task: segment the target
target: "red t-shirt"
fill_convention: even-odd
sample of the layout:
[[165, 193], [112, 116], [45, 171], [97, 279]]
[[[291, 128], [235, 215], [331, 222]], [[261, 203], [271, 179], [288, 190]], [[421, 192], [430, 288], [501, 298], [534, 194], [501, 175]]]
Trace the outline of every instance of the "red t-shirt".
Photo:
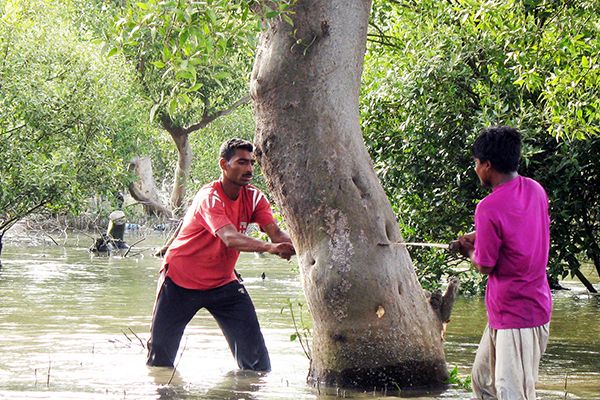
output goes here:
[[168, 267], [167, 274], [177, 285], [189, 289], [206, 290], [221, 286], [235, 280], [234, 268], [239, 255], [239, 251], [227, 247], [221, 239], [216, 235], [216, 231], [228, 224], [233, 224], [240, 233], [245, 233], [248, 225], [253, 222], [258, 224], [261, 228], [274, 222], [269, 202], [259, 190], [251, 185], [243, 186], [237, 199], [232, 201], [223, 191], [220, 179], [206, 185], [200, 189], [186, 213], [180, 232], [170, 246], [166, 254], [165, 263]]

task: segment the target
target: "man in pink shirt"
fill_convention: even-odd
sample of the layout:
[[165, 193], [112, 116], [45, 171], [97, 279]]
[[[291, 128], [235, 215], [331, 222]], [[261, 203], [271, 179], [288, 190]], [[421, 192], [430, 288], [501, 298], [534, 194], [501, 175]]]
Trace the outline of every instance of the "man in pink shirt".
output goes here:
[[536, 398], [535, 389], [540, 359], [546, 348], [548, 339], [552, 305], [551, 294], [546, 275], [550, 241], [548, 203], [547, 195], [539, 183], [531, 179], [520, 176], [517, 172], [521, 148], [521, 135], [516, 129], [509, 127], [492, 127], [481, 132], [474, 144], [475, 171], [484, 187], [491, 188], [492, 192], [477, 205], [475, 213], [475, 232], [459, 237], [460, 251], [469, 258], [478, 271], [488, 276], [485, 301], [487, 310], [488, 322], [476, 355], [472, 373], [473, 391], [478, 399], [524, 399], [531, 400]]
[[[261, 371], [270, 371], [270, 361], [252, 301], [244, 286], [237, 280], [234, 270], [240, 251], [271, 253], [288, 260], [296, 252], [289, 236], [279, 228], [273, 217], [269, 203], [264, 195], [256, 188], [249, 184], [253, 176], [253, 146], [250, 142], [239, 139], [232, 139], [222, 144], [219, 163], [222, 173], [220, 179], [202, 187], [196, 195], [166, 253], [157, 300], [153, 316], [150, 339], [148, 343], [148, 365], [173, 367], [177, 351], [186, 325], [201, 308], [206, 308], [217, 321], [240, 368]], [[249, 223], [257, 223], [272, 241], [266, 242], [245, 235]]]

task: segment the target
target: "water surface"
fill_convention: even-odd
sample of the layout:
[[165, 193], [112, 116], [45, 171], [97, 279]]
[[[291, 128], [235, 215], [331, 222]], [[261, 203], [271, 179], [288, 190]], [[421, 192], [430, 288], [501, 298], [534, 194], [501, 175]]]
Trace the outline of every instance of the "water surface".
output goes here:
[[[153, 244], [158, 246], [162, 239], [147, 240], [127, 257], [90, 257], [86, 247], [75, 244], [65, 247], [52, 246], [22, 247], [5, 244], [0, 272], [0, 399], [328, 399], [342, 397], [362, 399], [382, 397], [383, 393], [371, 393], [315, 389], [305, 384], [309, 363], [299, 344], [289, 340], [295, 331], [286, 305], [288, 301], [303, 302], [302, 289], [293, 264], [271, 257], [258, 258], [251, 254], [242, 255], [238, 264], [248, 290], [253, 298], [271, 357], [273, 372], [266, 374], [238, 371], [220, 330], [207, 312], [201, 311], [189, 325], [183, 338], [176, 373], [169, 369], [145, 367], [145, 346], [147, 338], [160, 260], [151, 256]], [[556, 294], [550, 344], [542, 363], [538, 396], [542, 399], [565, 399], [565, 384], [568, 398], [600, 399], [600, 301], [586, 295], [581, 287], [574, 283], [569, 285], [574, 290]], [[446, 350], [449, 367], [457, 366], [462, 375], [468, 374], [486, 320], [482, 298], [461, 298], [457, 303], [447, 334]], [[469, 399], [469, 393], [456, 387], [443, 393], [422, 398]]]

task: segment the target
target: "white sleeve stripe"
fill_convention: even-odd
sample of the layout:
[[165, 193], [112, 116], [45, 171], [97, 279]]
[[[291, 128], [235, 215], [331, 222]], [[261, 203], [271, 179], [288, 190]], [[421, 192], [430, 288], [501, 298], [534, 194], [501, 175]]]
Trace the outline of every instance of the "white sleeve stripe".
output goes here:
[[259, 195], [254, 205], [253, 211], [254, 211], [263, 197], [263, 194], [261, 193], [259, 193]]
[[209, 202], [211, 209], [213, 206], [214, 208], [217, 203], [217, 202], [221, 202], [221, 200], [218, 194], [216, 192], [212, 194], [209, 199], [210, 200]]
[[259, 191], [255, 188], [249, 188], [253, 193], [252, 198], [253, 196], [253, 205], [252, 212], [254, 212], [255, 211], [258, 204], [260, 202], [264, 195]]

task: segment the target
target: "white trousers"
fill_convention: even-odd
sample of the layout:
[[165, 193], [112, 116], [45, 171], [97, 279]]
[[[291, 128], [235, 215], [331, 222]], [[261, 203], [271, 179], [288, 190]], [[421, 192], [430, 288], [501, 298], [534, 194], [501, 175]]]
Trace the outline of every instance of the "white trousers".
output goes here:
[[546, 349], [549, 335], [549, 322], [545, 325], [533, 328], [511, 329], [493, 329], [487, 326], [483, 334], [475, 359], [472, 372], [472, 385], [474, 394], [477, 399], [488, 400], [496, 399], [503, 400], [536, 400], [535, 384], [537, 380], [540, 360]]

